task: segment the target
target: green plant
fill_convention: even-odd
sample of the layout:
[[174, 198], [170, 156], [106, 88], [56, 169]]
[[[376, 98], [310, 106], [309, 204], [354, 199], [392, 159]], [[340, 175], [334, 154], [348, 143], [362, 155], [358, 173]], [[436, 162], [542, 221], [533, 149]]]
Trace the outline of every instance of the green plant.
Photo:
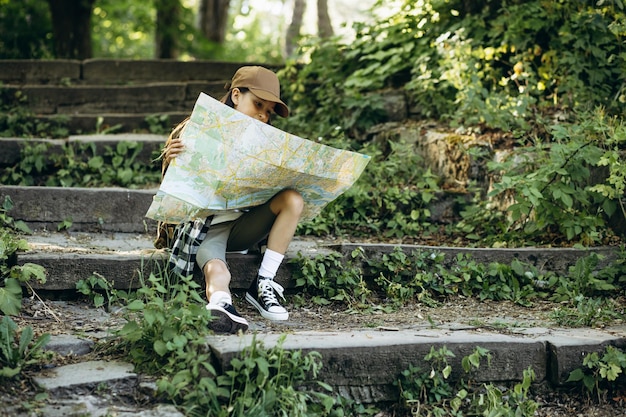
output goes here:
[[423, 358], [431, 364], [430, 370], [424, 371], [418, 367], [411, 366], [406, 370], [402, 372], [396, 384], [400, 389], [400, 397], [403, 402], [415, 410], [414, 415], [421, 415], [431, 413], [437, 415], [436, 409], [445, 406], [446, 400], [453, 396], [453, 386], [448, 382], [452, 369], [447, 359], [455, 357], [454, 353], [445, 347], [438, 349], [431, 347], [430, 352]]
[[521, 382], [514, 385], [512, 389], [503, 390], [492, 384], [484, 384], [485, 392], [480, 394], [473, 401], [473, 408], [477, 414], [487, 416], [518, 417], [529, 417], [534, 416], [539, 406], [536, 401], [529, 399], [529, 392], [532, 383], [536, 377], [533, 368], [528, 368], [523, 371], [523, 378]]
[[76, 282], [76, 290], [80, 293], [90, 298], [93, 302], [96, 308], [104, 306], [105, 301], [107, 302], [106, 309], [108, 312], [111, 306], [116, 302], [128, 298], [122, 293], [114, 288], [114, 283], [108, 280], [98, 273], [94, 272], [91, 276], [86, 279], [81, 279]]
[[594, 327], [609, 324], [620, 319], [624, 319], [626, 315], [623, 309], [615, 300], [610, 299], [587, 297], [578, 294], [571, 302], [564, 306], [560, 305], [553, 310], [550, 317], [557, 325], [571, 327]]
[[[569, 242], [584, 245], [601, 244], [614, 235], [611, 224], [620, 224], [616, 216], [623, 217], [623, 203], [620, 198], [625, 183], [619, 162], [619, 147], [625, 143], [624, 127], [617, 121], [606, 116], [601, 108], [591, 112], [581, 113], [575, 122], [555, 124], [551, 130], [549, 140], [542, 143], [538, 138], [532, 146], [514, 148], [503, 161], [488, 163], [490, 170], [498, 179], [494, 186], [489, 199], [465, 210], [459, 229], [481, 239], [484, 243], [496, 245], [497, 241], [515, 245], [530, 242], [540, 243]], [[506, 217], [501, 215], [499, 211], [505, 211]]]
[[291, 262], [299, 264], [294, 271], [293, 277], [297, 286], [304, 289], [306, 293], [312, 296], [311, 300], [315, 303], [325, 305], [335, 302], [343, 303], [350, 307], [363, 309], [369, 307], [367, 302], [371, 292], [364, 279], [361, 266], [354, 261], [360, 259], [365, 255], [362, 249], [356, 249], [350, 255], [348, 263], [343, 256], [337, 253], [332, 253], [328, 255], [320, 255], [313, 258], [307, 258], [300, 254]]
[[[438, 349], [431, 347], [430, 352], [424, 358], [430, 365], [430, 369], [425, 370], [412, 366], [402, 372], [396, 383], [400, 390], [400, 400], [403, 407], [408, 408], [412, 416], [449, 416], [458, 417], [480, 415], [484, 416], [529, 417], [533, 416], [538, 408], [538, 403], [529, 398], [531, 385], [535, 378], [535, 374], [532, 368], [524, 369], [522, 380], [509, 389], [505, 389], [489, 384], [477, 385], [470, 381], [459, 380], [454, 385], [451, 380], [452, 368], [448, 360], [456, 356], [445, 347]], [[491, 357], [488, 350], [477, 346], [472, 353], [461, 360], [462, 367], [466, 374], [470, 375], [479, 369], [483, 359], [487, 359], [489, 367]]]
[[27, 242], [16, 235], [15, 231], [30, 231], [24, 222], [16, 221], [6, 213], [13, 207], [12, 200], [7, 195], [0, 210], [0, 281], [4, 285], [0, 287], [0, 310], [3, 314], [10, 315], [17, 315], [21, 307], [22, 293], [22, 284], [27, 286], [32, 292], [32, 288], [28, 282], [33, 278], [38, 280], [39, 282], [44, 283], [46, 279], [44, 268], [33, 263], [25, 263], [22, 265], [17, 265], [17, 252], [21, 250], [25, 250], [29, 247]]
[[60, 231], [70, 229], [73, 223], [72, 218], [70, 215], [69, 217], [65, 218], [62, 222], [57, 225], [57, 230]]
[[558, 285], [552, 298], [557, 301], [573, 300], [580, 296], [587, 297], [591, 297], [600, 294], [607, 294], [613, 292], [617, 289], [616, 283], [619, 272], [617, 271], [613, 274], [599, 273], [598, 266], [601, 256], [595, 253], [590, 253], [589, 255], [579, 258], [574, 265], [569, 267], [567, 276], [553, 278], [553, 281], [558, 280]]
[[145, 122], [147, 123], [149, 132], [155, 134], [169, 134], [172, 127], [169, 119], [169, 115], [165, 114], [153, 114], [145, 117]]
[[589, 396], [595, 395], [598, 402], [605, 401], [608, 393], [614, 391], [618, 390], [620, 386], [623, 387], [624, 379], [624, 371], [626, 368], [626, 355], [621, 349], [608, 345], [601, 357], [598, 352], [594, 352], [587, 354], [583, 360], [583, 367], [573, 370], [569, 375], [567, 382], [582, 382], [582, 385]]
[[51, 356], [44, 351], [44, 347], [49, 342], [50, 334], [45, 334], [35, 339], [32, 327], [28, 326], [18, 331], [18, 327], [10, 317], [4, 316], [0, 321], [0, 379], [5, 378], [13, 378], [21, 372], [27, 367], [37, 364]]
[[159, 183], [161, 174], [151, 163], [142, 163], [138, 158], [143, 146], [140, 142], [119, 141], [114, 147], [105, 146], [103, 152], [99, 153], [95, 143], [71, 143], [63, 148], [63, 152], [57, 153], [49, 153], [49, 145], [42, 143], [24, 146], [21, 151], [22, 158], [13, 166], [6, 169], [0, 176], [0, 180], [5, 184], [28, 186], [38, 185], [72, 187], [95, 187], [118, 186], [133, 188]]
[[[336, 401], [323, 392], [303, 389], [303, 386], [315, 380], [322, 365], [320, 353], [314, 352], [304, 354], [298, 350], [292, 351], [281, 348], [286, 336], [282, 336], [274, 347], [267, 349], [254, 338], [251, 344], [242, 351], [241, 355], [230, 362], [230, 369], [218, 377], [218, 385], [230, 393], [230, 398], [226, 408], [231, 416], [265, 415], [290, 416], [311, 416], [311, 408], [329, 411]], [[333, 388], [321, 382], [316, 383], [325, 392], [331, 392]]]

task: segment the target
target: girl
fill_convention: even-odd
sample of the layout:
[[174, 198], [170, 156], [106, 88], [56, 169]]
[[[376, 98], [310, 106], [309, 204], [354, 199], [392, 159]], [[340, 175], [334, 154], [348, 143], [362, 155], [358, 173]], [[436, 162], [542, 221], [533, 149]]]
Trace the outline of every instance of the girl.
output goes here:
[[[296, 190], [286, 189], [279, 192], [264, 204], [251, 208], [244, 212], [231, 212], [215, 215], [201, 221], [180, 224], [176, 227], [170, 259], [175, 271], [193, 271], [194, 260], [202, 270], [206, 284], [206, 295], [209, 302], [206, 307], [214, 318], [209, 326], [217, 333], [235, 333], [248, 330], [248, 323], [234, 308], [229, 287], [231, 276], [225, 257], [226, 252], [247, 250], [267, 237], [267, 244], [257, 276], [246, 293], [246, 300], [254, 306], [263, 317], [272, 320], [288, 320], [288, 311], [278, 302], [277, 293], [281, 298], [284, 288], [273, 280], [294, 234], [304, 206], [303, 198]], [[278, 77], [271, 71], [261, 66], [245, 66], [236, 71], [230, 83], [225, 86], [228, 91], [221, 102], [251, 117], [269, 123], [274, 113], [283, 117], [289, 116], [289, 109], [280, 98], [280, 87]], [[172, 160], [183, 151], [184, 147], [179, 137], [187, 122], [188, 118], [175, 128], [166, 143], [163, 153], [163, 173]], [[192, 256], [185, 258], [180, 254], [186, 252]]]

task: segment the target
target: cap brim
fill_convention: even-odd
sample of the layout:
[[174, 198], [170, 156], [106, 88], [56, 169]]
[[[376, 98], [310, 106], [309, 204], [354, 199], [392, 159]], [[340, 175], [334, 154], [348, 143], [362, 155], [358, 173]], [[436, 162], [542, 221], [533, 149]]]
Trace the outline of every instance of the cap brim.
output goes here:
[[270, 101], [275, 103], [274, 112], [282, 117], [289, 117], [289, 110], [286, 104], [281, 100], [273, 94], [267, 91], [251, 88], [248, 89], [258, 97], [264, 100]]

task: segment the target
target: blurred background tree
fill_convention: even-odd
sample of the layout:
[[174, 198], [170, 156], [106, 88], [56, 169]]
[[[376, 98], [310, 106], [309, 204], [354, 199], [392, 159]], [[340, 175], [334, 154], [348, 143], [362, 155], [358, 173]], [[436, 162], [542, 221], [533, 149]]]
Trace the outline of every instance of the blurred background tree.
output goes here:
[[[207, 59], [231, 61], [243, 61], [276, 64], [284, 62], [285, 58], [293, 55], [302, 36], [313, 33], [325, 38], [334, 34], [328, 0], [93, 0], [0, 0], [0, 59], [64, 58], [73, 59], [97, 58], [162, 59]], [[344, 6], [355, 2], [351, 0], [336, 0], [339, 8], [355, 17], [359, 16], [357, 8]], [[305, 17], [305, 12], [317, 11], [317, 17]], [[359, 6], [365, 12], [372, 0]], [[338, 21], [347, 20], [339, 16]]]

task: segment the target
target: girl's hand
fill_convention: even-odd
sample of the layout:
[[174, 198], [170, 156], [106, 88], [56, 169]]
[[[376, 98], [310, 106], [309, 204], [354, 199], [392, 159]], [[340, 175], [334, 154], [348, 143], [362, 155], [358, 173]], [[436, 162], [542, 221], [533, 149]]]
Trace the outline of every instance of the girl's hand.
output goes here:
[[180, 138], [176, 138], [171, 140], [169, 144], [164, 148], [163, 155], [165, 161], [169, 164], [171, 160], [180, 154], [184, 150], [184, 146]]

